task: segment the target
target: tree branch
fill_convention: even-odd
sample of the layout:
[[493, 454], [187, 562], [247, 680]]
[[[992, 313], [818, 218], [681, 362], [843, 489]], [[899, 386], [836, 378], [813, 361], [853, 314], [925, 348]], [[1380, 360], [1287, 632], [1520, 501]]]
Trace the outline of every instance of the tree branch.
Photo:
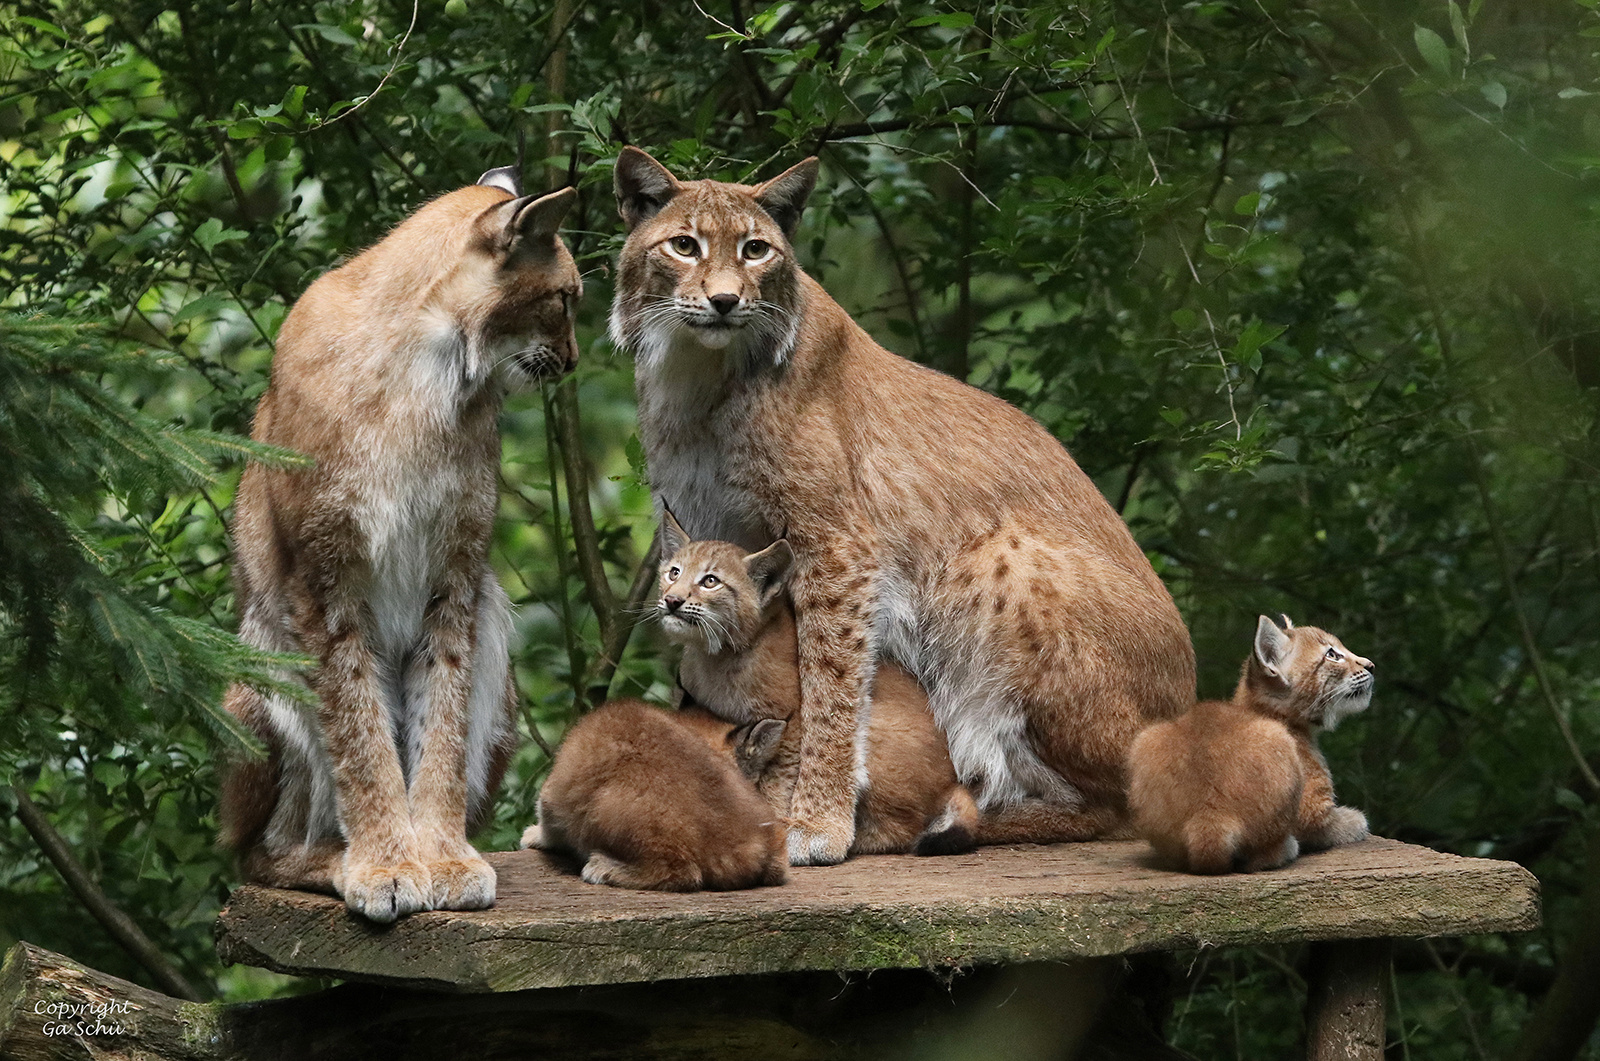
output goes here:
[[657, 533], [636, 572], [623, 608], [618, 609], [618, 616], [611, 637], [604, 640], [601, 658], [597, 662], [596, 675], [589, 692], [591, 703], [597, 705], [609, 699], [611, 686], [623, 654], [641, 617], [645, 601], [656, 583], [657, 572], [660, 562], [660, 539]]
[[17, 817], [76, 897], [106, 930], [113, 940], [144, 968], [164, 991], [192, 1002], [202, 1002], [206, 1000], [166, 958], [155, 944], [126, 913], [116, 906], [94, 882], [87, 870], [72, 852], [67, 842], [20, 785], [13, 784], [12, 791], [17, 803]]
[[602, 644], [611, 644], [616, 636], [617, 603], [606, 573], [589, 496], [589, 474], [584, 454], [575, 377], [570, 376], [555, 388], [553, 406], [557, 427], [557, 435], [567, 490], [568, 521], [579, 569], [591, 605], [599, 623]]

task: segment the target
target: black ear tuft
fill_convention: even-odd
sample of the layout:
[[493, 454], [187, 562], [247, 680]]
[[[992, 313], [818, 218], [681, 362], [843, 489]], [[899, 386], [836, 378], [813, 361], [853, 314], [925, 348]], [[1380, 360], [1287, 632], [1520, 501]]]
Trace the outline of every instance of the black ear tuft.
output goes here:
[[814, 156], [804, 160], [778, 176], [756, 187], [752, 195], [781, 228], [787, 238], [791, 238], [817, 180], [819, 160]]
[[614, 188], [620, 214], [629, 230], [656, 214], [677, 194], [681, 185], [667, 169], [647, 153], [635, 147], [630, 146], [623, 148], [616, 162], [614, 172]]
[[489, 170], [481, 175], [476, 184], [482, 186], [496, 187], [506, 191], [517, 198], [523, 196], [519, 167], [506, 166]]
[[745, 556], [746, 572], [760, 590], [762, 607], [769, 603], [782, 591], [793, 563], [794, 557], [791, 547], [785, 539], [780, 539], [764, 550]]
[[670, 509], [663, 501], [663, 517], [661, 529], [661, 555], [663, 560], [670, 559], [684, 549], [692, 540], [676, 519]]

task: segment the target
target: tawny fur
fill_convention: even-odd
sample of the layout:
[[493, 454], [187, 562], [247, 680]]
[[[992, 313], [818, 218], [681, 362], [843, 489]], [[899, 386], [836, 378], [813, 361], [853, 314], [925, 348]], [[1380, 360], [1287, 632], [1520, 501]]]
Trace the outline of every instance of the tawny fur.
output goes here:
[[478, 909], [494, 901], [495, 876], [465, 837], [486, 814], [515, 742], [509, 605], [487, 562], [501, 454], [497, 422], [506, 382], [555, 377], [571, 369], [577, 356], [569, 309], [581, 290], [576, 268], [555, 230], [574, 193], [516, 197], [492, 171], [485, 183], [457, 190], [425, 205], [378, 244], [316, 281], [297, 302], [281, 329], [269, 387], [257, 409], [252, 438], [299, 451], [316, 461], [308, 470], [247, 469], [239, 487], [233, 531], [242, 638], [261, 648], [309, 653], [318, 662], [310, 677], [320, 703], [306, 708], [240, 686], [230, 690], [224, 705], [270, 749], [268, 761], [234, 763], [223, 784], [223, 840], [238, 850], [246, 878], [273, 885], [335, 891], [355, 911], [382, 922], [423, 908]]
[[1362, 812], [1335, 804], [1331, 776], [1316, 744], [1316, 732], [1369, 705], [1373, 685], [1371, 661], [1350, 653], [1336, 637], [1314, 627], [1296, 627], [1285, 618], [1283, 629], [1264, 616], [1259, 618], [1254, 651], [1245, 663], [1233, 701], [1204, 701], [1176, 720], [1155, 725], [1140, 734], [1130, 752], [1130, 803], [1138, 830], [1167, 862], [1200, 874], [1272, 868], [1293, 860], [1298, 853], [1363, 839], [1368, 831]]
[[566, 736], [539, 797], [539, 822], [524, 833], [523, 846], [570, 852], [584, 862], [582, 877], [590, 883], [665, 891], [729, 890], [784, 883], [787, 870], [784, 823], [736, 767], [731, 751], [720, 747], [729, 728], [707, 715], [676, 715], [634, 699], [609, 702], [579, 721]]
[[[754, 555], [727, 541], [691, 541], [670, 511], [664, 513], [659, 596], [655, 614], [670, 638], [684, 647], [678, 678], [686, 699], [724, 719], [723, 730], [742, 770], [776, 809], [787, 808], [798, 769], [802, 743], [799, 719], [799, 674], [794, 613], [784, 590], [793, 557], [783, 539]], [[905, 852], [944, 854], [970, 849], [981, 835], [977, 807], [969, 791], [958, 783], [945, 740], [930, 712], [925, 692], [903, 668], [888, 662], [877, 668], [872, 685], [865, 783], [856, 808], [856, 831], [850, 854]], [[757, 737], [751, 731], [764, 719], [768, 724]]]
[[874, 342], [796, 263], [789, 239], [816, 177], [814, 158], [755, 188], [711, 181], [680, 182], [645, 153], [629, 147], [614, 171], [619, 205], [630, 232], [619, 259], [611, 335], [635, 356], [641, 435], [654, 487], [696, 538], [729, 540], [752, 552], [786, 536], [797, 558], [791, 588], [798, 623], [802, 754], [791, 806], [790, 858], [796, 864], [838, 862], [852, 846], [857, 795], [868, 749], [869, 694], [876, 659], [896, 660], [926, 689], [959, 777], [998, 820], [1059, 839], [1085, 839], [1115, 829], [1125, 817], [1125, 759], [1139, 728], [1183, 711], [1194, 699], [1193, 651], [1177, 608], [1121, 520], [1056, 440], [1023, 413], [990, 395], [892, 354]]

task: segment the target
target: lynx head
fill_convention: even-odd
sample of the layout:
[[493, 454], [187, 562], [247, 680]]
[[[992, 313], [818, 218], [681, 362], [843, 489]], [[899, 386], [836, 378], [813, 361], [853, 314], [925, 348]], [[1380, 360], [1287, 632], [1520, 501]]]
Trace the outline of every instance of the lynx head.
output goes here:
[[410, 302], [420, 298], [422, 311], [441, 348], [457, 351], [464, 361], [462, 377], [480, 383], [499, 370], [507, 383], [522, 384], [561, 376], [575, 367], [577, 356], [572, 313], [583, 286], [574, 262], [556, 229], [577, 195], [572, 187], [545, 195], [522, 195], [514, 170], [509, 167], [486, 172], [478, 183], [437, 198], [402, 224], [382, 246], [387, 250], [384, 275]]
[[790, 240], [818, 175], [818, 160], [811, 157], [763, 184], [750, 186], [706, 180], [680, 182], [663, 166], [638, 148], [626, 147], [615, 165], [615, 195], [629, 234], [620, 256], [611, 321], [612, 340], [647, 363], [657, 363], [682, 343], [699, 350], [725, 351], [724, 364], [782, 364], [792, 350], [800, 318], [799, 272]]
[[1287, 720], [1332, 729], [1344, 716], [1365, 710], [1370, 703], [1374, 682], [1372, 661], [1352, 653], [1333, 635], [1314, 627], [1297, 627], [1284, 615], [1281, 625], [1264, 615], [1259, 617], [1253, 652], [1245, 666], [1242, 687], [1257, 708]]
[[772, 617], [783, 590], [794, 557], [786, 540], [781, 539], [760, 552], [748, 553], [730, 542], [690, 540], [670, 512], [665, 510], [662, 536], [661, 593], [655, 611], [668, 637], [675, 642], [715, 655], [728, 648], [741, 651], [749, 646]]

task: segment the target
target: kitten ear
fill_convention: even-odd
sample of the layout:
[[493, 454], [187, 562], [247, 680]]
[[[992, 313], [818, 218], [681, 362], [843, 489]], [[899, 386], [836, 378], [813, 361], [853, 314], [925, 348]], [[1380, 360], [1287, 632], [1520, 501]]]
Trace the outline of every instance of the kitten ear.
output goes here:
[[1279, 679], [1283, 677], [1282, 666], [1288, 654], [1291, 644], [1290, 639], [1284, 629], [1280, 629], [1266, 614], [1258, 617], [1258, 627], [1255, 636], [1253, 662], [1257, 665], [1268, 675]]
[[674, 556], [693, 541], [677, 521], [668, 507], [663, 503], [663, 517], [661, 529], [662, 550], [661, 554], [664, 559]]
[[737, 744], [735, 755], [742, 771], [752, 781], [758, 780], [770, 764], [775, 755], [786, 728], [787, 720], [770, 718], [764, 719], [744, 727]]
[[764, 607], [774, 599], [783, 588], [794, 559], [791, 547], [785, 539], [780, 539], [763, 550], [745, 557], [746, 570], [753, 582], [760, 588], [761, 598], [760, 603]]
[[482, 186], [496, 187], [506, 191], [515, 197], [522, 197], [523, 193], [521, 185], [520, 174], [517, 167], [507, 166], [489, 170], [481, 175], [476, 184]]
[[752, 194], [756, 201], [770, 215], [783, 231], [786, 238], [791, 238], [816, 182], [819, 168], [819, 159], [813, 155], [778, 176], [756, 187]]
[[627, 146], [619, 155], [614, 168], [614, 189], [619, 211], [627, 228], [631, 230], [660, 211], [680, 190], [681, 185], [667, 169], [647, 153], [636, 147]]
[[520, 242], [535, 243], [547, 243], [555, 238], [559, 223], [576, 200], [577, 192], [575, 188], [567, 187], [541, 197], [527, 196], [513, 202], [502, 236], [502, 242], [509, 249]]

